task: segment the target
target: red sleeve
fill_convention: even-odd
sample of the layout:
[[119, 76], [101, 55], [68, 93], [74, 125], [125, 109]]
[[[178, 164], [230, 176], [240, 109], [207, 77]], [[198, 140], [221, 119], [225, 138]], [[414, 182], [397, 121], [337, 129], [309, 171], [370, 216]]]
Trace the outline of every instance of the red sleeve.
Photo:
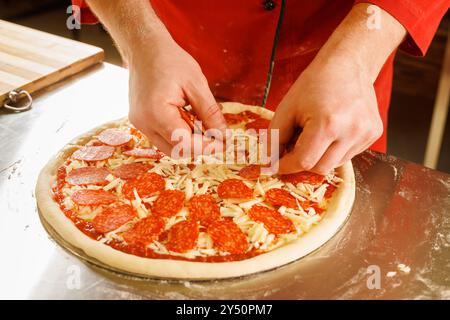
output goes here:
[[82, 24], [93, 24], [98, 23], [98, 19], [92, 12], [89, 8], [85, 0], [72, 0], [72, 5], [80, 7], [80, 19]]
[[360, 3], [370, 3], [378, 6], [390, 14], [404, 26], [408, 33], [408, 35], [404, 42], [400, 45], [401, 49], [411, 54], [421, 56], [425, 55], [428, 48], [437, 29], [442, 18], [450, 6], [450, 0], [355, 0], [355, 4]]

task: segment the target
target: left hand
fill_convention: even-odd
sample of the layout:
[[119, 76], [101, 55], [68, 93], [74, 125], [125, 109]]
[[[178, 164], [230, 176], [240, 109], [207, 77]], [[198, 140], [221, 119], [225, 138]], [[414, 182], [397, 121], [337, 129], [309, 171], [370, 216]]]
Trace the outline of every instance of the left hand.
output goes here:
[[303, 129], [292, 150], [279, 160], [279, 173], [289, 173], [301, 171], [310, 171], [324, 175], [334, 168], [341, 165], [366, 149], [380, 137], [383, 131], [383, 125], [378, 110], [376, 97], [372, 81], [363, 71], [364, 70], [352, 61], [336, 60], [331, 59], [326, 62], [317, 63], [313, 61], [292, 86], [279, 105], [271, 124], [270, 129], [279, 129], [280, 147], [281, 152], [293, 138], [296, 126]]

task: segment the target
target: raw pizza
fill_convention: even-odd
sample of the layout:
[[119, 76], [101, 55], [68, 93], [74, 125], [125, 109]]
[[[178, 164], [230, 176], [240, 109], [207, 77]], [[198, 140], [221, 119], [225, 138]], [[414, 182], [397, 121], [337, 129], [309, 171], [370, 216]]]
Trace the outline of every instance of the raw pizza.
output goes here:
[[[325, 176], [305, 172], [283, 175], [263, 175], [259, 164], [227, 164], [204, 160], [193, 163], [173, 159], [159, 152], [145, 136], [129, 124], [125, 118], [93, 130], [66, 146], [42, 171], [39, 177], [36, 193], [39, 210], [43, 218], [65, 242], [83, 251], [87, 258], [108, 267], [132, 274], [159, 277], [191, 279], [205, 279], [235, 277], [275, 268], [302, 257], [324, 244], [341, 226], [351, 210], [355, 190], [353, 170], [350, 162]], [[266, 129], [269, 125], [272, 112], [265, 109], [234, 103], [223, 103], [223, 111], [229, 127], [245, 136], [245, 129]], [[252, 134], [247, 139], [259, 139]]]

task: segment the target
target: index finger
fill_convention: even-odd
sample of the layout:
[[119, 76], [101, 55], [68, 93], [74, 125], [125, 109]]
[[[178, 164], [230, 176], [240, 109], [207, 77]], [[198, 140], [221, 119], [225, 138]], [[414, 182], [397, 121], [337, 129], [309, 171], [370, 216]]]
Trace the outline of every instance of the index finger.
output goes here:
[[194, 86], [196, 87], [189, 88], [186, 92], [189, 101], [194, 111], [200, 120], [204, 122], [206, 128], [211, 129], [217, 129], [223, 131], [227, 128], [226, 122], [221, 110], [221, 105], [217, 103], [206, 81], [201, 81]]
[[333, 139], [326, 135], [319, 125], [309, 121], [305, 126], [297, 141], [293, 150], [283, 156], [279, 162], [279, 172], [284, 174], [310, 170], [317, 164], [333, 141]]
[[[170, 106], [168, 112], [165, 117], [159, 124], [159, 128], [158, 133], [173, 147], [181, 143], [180, 148], [187, 150], [191, 150], [191, 156], [193, 153], [195, 157], [196, 156], [203, 153], [203, 151], [209, 144], [213, 142], [212, 140], [200, 134], [193, 134], [192, 129], [188, 124], [181, 116], [177, 107], [173, 106]], [[181, 142], [178, 138], [178, 140], [173, 140], [174, 134], [179, 129], [179, 137], [183, 137]], [[222, 145], [219, 142], [218, 145]]]

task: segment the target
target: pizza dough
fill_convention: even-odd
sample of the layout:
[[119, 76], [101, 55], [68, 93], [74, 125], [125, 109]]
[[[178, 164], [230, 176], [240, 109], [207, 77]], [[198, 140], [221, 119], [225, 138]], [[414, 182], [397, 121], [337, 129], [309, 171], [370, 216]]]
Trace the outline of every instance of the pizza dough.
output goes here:
[[[62, 150], [44, 167], [39, 176], [36, 189], [36, 195], [38, 207], [43, 219], [56, 231], [59, 236], [71, 245], [83, 251], [88, 260], [94, 261], [116, 270], [140, 276], [182, 279], [217, 279], [243, 276], [276, 268], [296, 260], [312, 252], [327, 242], [340, 228], [346, 220], [351, 210], [355, 194], [355, 179], [351, 161], [336, 169], [336, 173], [342, 180], [329, 201], [327, 209], [319, 223], [311, 228], [307, 233], [288, 243], [271, 251], [254, 256], [244, 260], [225, 262], [204, 262], [164, 259], [154, 259], [137, 256], [117, 250], [87, 236], [65, 215], [54, 198], [52, 188], [55, 183], [58, 169], [75, 151], [88, 158], [104, 157], [111, 149], [88, 151], [78, 147], [88, 142], [93, 137], [103, 132], [102, 138], [112, 144], [120, 145], [130, 139], [126, 136], [118, 136], [106, 129], [115, 127], [126, 120], [122, 119], [104, 125], [82, 135], [70, 143]], [[239, 103], [223, 103], [224, 112], [236, 114], [243, 111], [250, 110], [267, 119], [271, 118], [273, 113], [263, 108], [243, 105]], [[99, 171], [89, 173], [88, 178], [95, 180], [104, 178], [104, 173]], [[78, 176], [74, 173], [71, 178], [75, 180]]]

